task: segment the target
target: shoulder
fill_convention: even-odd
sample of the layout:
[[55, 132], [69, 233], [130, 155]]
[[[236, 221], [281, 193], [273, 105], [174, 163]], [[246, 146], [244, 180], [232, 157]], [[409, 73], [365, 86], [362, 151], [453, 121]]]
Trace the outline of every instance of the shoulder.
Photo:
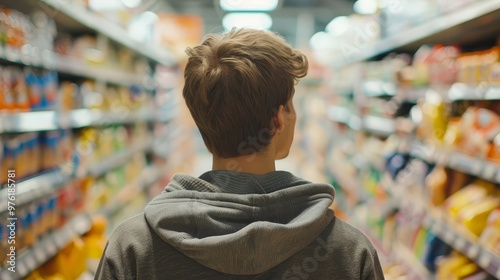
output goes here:
[[378, 258], [377, 253], [374, 247], [368, 237], [355, 227], [344, 221], [336, 217], [332, 221], [320, 236], [331, 251], [336, 252], [335, 255], [347, 256], [351, 259], [356, 259], [358, 263], [371, 262]]
[[333, 220], [322, 235], [327, 245], [336, 256], [343, 256], [351, 262], [355, 259], [355, 263], [359, 264], [363, 275], [362, 279], [368, 279], [370, 275], [376, 275], [378, 276], [372, 279], [383, 279], [379, 260], [377, 251], [367, 236], [360, 231], [359, 229], [344, 221], [336, 217]]
[[143, 213], [142, 213], [128, 219], [120, 224], [113, 232], [108, 240], [107, 250], [111, 250], [110, 254], [118, 251], [122, 254], [138, 255], [142, 250], [147, 252], [148, 248], [152, 246], [152, 240], [153, 236], [152, 231], [147, 223]]

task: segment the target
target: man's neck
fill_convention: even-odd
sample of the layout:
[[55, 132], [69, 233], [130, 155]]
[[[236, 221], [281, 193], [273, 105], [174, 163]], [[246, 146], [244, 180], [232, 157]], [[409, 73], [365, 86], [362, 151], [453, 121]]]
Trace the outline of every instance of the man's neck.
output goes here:
[[213, 161], [212, 170], [227, 170], [245, 173], [256, 174], [264, 174], [275, 171], [275, 159], [270, 154], [264, 153], [260, 153], [258, 154], [254, 154], [231, 158], [222, 158], [213, 156]]

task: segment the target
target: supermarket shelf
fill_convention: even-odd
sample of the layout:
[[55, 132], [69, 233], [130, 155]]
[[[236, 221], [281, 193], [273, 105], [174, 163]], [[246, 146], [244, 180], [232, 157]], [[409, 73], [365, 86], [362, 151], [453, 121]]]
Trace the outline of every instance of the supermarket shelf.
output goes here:
[[94, 79], [114, 84], [127, 86], [134, 85], [142, 85], [145, 77], [133, 74], [107, 67], [108, 68], [95, 66], [93, 67], [88, 65], [80, 59], [72, 57], [58, 55], [50, 52], [42, 55], [25, 54], [18, 51], [6, 48], [0, 46], [0, 60], [13, 63], [43, 68], [57, 71], [64, 74]]
[[61, 121], [61, 127], [68, 127], [77, 128], [89, 126], [100, 126], [112, 124], [123, 124], [139, 122], [152, 121], [154, 120], [154, 116], [151, 110], [144, 109], [135, 111], [127, 112], [126, 111], [118, 113], [107, 112], [99, 110], [81, 109], [73, 110], [68, 116], [64, 116]]
[[145, 143], [132, 148], [128, 148], [116, 154], [89, 167], [87, 171], [87, 176], [97, 177], [101, 176], [114, 169], [121, 166], [126, 164], [133, 156], [139, 153], [142, 153], [148, 150], [151, 150], [153, 146], [153, 141], [148, 141]]
[[382, 253], [381, 257], [385, 260], [398, 262], [404, 265], [406, 272], [414, 279], [422, 280], [427, 279], [433, 279], [432, 273], [419, 261], [405, 245], [399, 243], [398, 241], [394, 241], [391, 248], [386, 248], [382, 243], [371, 230], [367, 227], [362, 224], [357, 218], [353, 217], [354, 218], [348, 220], [355, 226], [361, 230], [374, 246], [378, 253]]
[[54, 69], [55, 65], [55, 54], [50, 52], [46, 53], [31, 54], [23, 53], [17, 50], [10, 48], [5, 48], [4, 46], [0, 46], [0, 60], [7, 62], [43, 68], [50, 69]]
[[143, 76], [125, 72], [114, 68], [104, 67], [94, 67], [87, 65], [79, 59], [70, 57], [55, 56], [55, 69], [62, 73], [83, 77], [95, 79], [99, 81], [102, 81], [125, 86], [136, 85], [142, 85], [145, 77]]
[[363, 117], [362, 123], [363, 130], [380, 136], [387, 137], [393, 134], [396, 130], [396, 120], [392, 119], [368, 115]]
[[500, 164], [489, 161], [476, 158], [456, 151], [433, 147], [416, 142], [414, 142], [410, 151], [412, 155], [426, 161], [449, 167], [449, 168], [457, 170], [495, 183], [500, 184]]
[[91, 220], [90, 216], [83, 214], [72, 219], [68, 224], [44, 237], [36, 243], [36, 245], [17, 257], [16, 262], [16, 272], [12, 272], [6, 269], [0, 270], [0, 279], [7, 280], [11, 280], [22, 279], [30, 273], [48, 261], [69, 244], [74, 237], [83, 235], [91, 229]]
[[370, 97], [374, 97], [393, 96], [396, 94], [397, 90], [397, 85], [391, 82], [387, 82], [379, 80], [375, 80], [373, 81], [365, 81], [362, 86], [362, 90], [363, 90], [365, 96]]
[[[56, 169], [20, 182], [16, 186], [17, 193], [15, 203], [17, 207], [50, 194], [63, 185], [71, 180], [73, 176], [71, 176], [60, 169]], [[88, 168], [85, 175], [98, 177], [118, 167], [127, 163], [135, 154], [143, 152], [152, 148], [153, 140], [137, 147], [120, 152]], [[0, 192], [0, 212], [7, 210], [7, 189], [2, 189]]]
[[445, 214], [440, 210], [427, 205], [414, 199], [403, 199], [404, 195], [397, 192], [394, 187], [394, 182], [385, 179], [384, 185], [385, 189], [391, 193], [401, 205], [406, 204], [406, 207], [410, 207], [415, 209], [419, 212], [423, 214], [423, 224], [432, 231], [451, 247], [462, 253], [475, 262], [488, 273], [500, 279], [500, 255], [495, 254], [487, 248], [477, 242], [477, 238], [465, 230], [460, 228], [455, 224], [447, 219]]
[[78, 128], [90, 126], [100, 126], [112, 124], [123, 124], [137, 122], [153, 121], [156, 120], [164, 122], [172, 119], [173, 115], [160, 115], [156, 116], [149, 110], [144, 109], [131, 112], [125, 112], [115, 113], [98, 110], [88, 109], [77, 109], [65, 114], [61, 114], [56, 111], [42, 111], [26, 112], [14, 114], [6, 114], [0, 115], [0, 133], [19, 133], [37, 131], [42, 131], [71, 128]]
[[40, 131], [53, 130], [58, 129], [58, 114], [54, 111], [40, 111], [38, 112], [29, 112], [13, 114], [8, 114], [0, 115], [0, 133], [15, 133], [36, 131]]
[[330, 106], [327, 110], [327, 117], [334, 122], [341, 123], [347, 125], [353, 129], [356, 130], [360, 129], [361, 125], [361, 121], [359, 117], [353, 113], [352, 113], [350, 109], [338, 106]]
[[[14, 203], [18, 206], [45, 196], [49, 195], [70, 180], [70, 176], [59, 169], [54, 169], [56, 170], [49, 171], [35, 177], [17, 182], [16, 187], [17, 194]], [[2, 189], [0, 192], [0, 212], [1, 212], [7, 209], [8, 195], [7, 189]]]
[[500, 86], [491, 86], [485, 85], [473, 86], [461, 83], [456, 83], [450, 87], [448, 94], [448, 98], [450, 101], [465, 100], [500, 100]]
[[397, 260], [401, 260], [407, 268], [415, 278], [416, 279], [434, 279], [433, 273], [431, 273], [415, 255], [411, 251], [408, 247], [401, 243], [396, 240], [393, 244], [393, 251]]
[[[382, 39], [376, 43], [363, 49], [361, 53], [347, 58], [334, 65], [337, 67], [342, 67], [357, 62], [363, 61], [384, 53], [411, 45], [416, 46], [425, 43], [439, 42], [443, 43], [447, 43], [446, 39], [453, 38], [455, 44], [458, 40], [474, 39], [473, 36], [455, 36], [457, 32], [465, 33], [476, 36], [488, 30], [493, 34], [497, 33], [494, 28], [498, 25], [493, 23], [499, 19], [494, 14], [491, 21], [480, 18], [493, 13], [497, 14], [500, 10], [500, 3], [496, 0], [482, 0], [480, 1], [475, 1], [456, 10], [447, 14], [440, 15], [423, 23], [392, 36]], [[475, 34], [471, 34], [465, 30], [480, 30]], [[457, 30], [453, 30], [453, 28], [461, 26]]]
[[483, 246], [477, 243], [477, 241], [465, 236], [452, 224], [441, 218], [437, 218], [428, 212], [424, 219], [424, 225], [430, 229], [446, 243], [458, 251], [462, 253], [475, 262], [488, 273], [500, 279], [500, 255], [495, 254]]
[[116, 24], [90, 11], [79, 5], [64, 3], [59, 0], [41, 0], [53, 9], [63, 14], [77, 22], [99, 33], [144, 56], [154, 61], [167, 66], [175, 64], [175, 60], [171, 54], [167, 52], [165, 48], [160, 49], [139, 41], [133, 40], [123, 28]]
[[350, 176], [346, 176], [335, 170], [335, 168], [329, 168], [328, 171], [338, 182], [341, 188], [345, 191], [349, 193], [354, 195], [357, 200], [357, 202], [363, 201], [367, 201], [371, 200], [372, 196], [366, 192], [358, 182]]
[[115, 199], [106, 207], [99, 212], [105, 216], [110, 217], [122, 210], [126, 206], [135, 198], [137, 194], [145, 190], [156, 182], [160, 179], [162, 175], [166, 173], [165, 170], [160, 169], [156, 167], [151, 167], [143, 171], [140, 177], [120, 191]]

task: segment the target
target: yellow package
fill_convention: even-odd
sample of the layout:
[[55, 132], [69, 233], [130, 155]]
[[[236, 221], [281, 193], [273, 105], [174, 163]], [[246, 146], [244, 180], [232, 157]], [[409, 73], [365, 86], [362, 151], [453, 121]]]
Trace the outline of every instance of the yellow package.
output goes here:
[[479, 242], [484, 245], [495, 253], [500, 254], [500, 207], [491, 212], [488, 218], [486, 227], [482, 233], [480, 237]]
[[432, 204], [436, 206], [443, 204], [446, 198], [446, 190], [445, 190], [448, 179], [447, 174], [444, 167], [438, 166], [426, 177], [426, 185], [429, 191], [429, 198]]
[[481, 201], [485, 197], [493, 192], [494, 186], [490, 184], [479, 180], [471, 184], [458, 191], [445, 200], [445, 207], [449, 210], [452, 217], [455, 218], [457, 217], [458, 213], [468, 205], [477, 202]]
[[425, 101], [422, 105], [422, 114], [423, 118], [419, 128], [419, 136], [428, 139], [440, 142], [443, 140], [446, 131], [447, 125], [447, 115], [445, 111], [445, 104], [441, 95], [435, 91], [429, 90], [426, 94]]
[[456, 271], [455, 269], [455, 274], [453, 279], [463, 279], [477, 272], [479, 268], [478, 267], [475, 263], [471, 262], [459, 267]]
[[455, 252], [453, 254], [438, 261], [437, 266], [436, 280], [442, 280], [457, 279], [453, 277], [456, 270], [470, 262], [466, 257]]
[[459, 222], [463, 224], [467, 229], [475, 235], [478, 236], [482, 233], [487, 224], [488, 217], [493, 210], [500, 205], [500, 198], [491, 197], [487, 197], [478, 203], [471, 204], [466, 207], [460, 212], [458, 216]]

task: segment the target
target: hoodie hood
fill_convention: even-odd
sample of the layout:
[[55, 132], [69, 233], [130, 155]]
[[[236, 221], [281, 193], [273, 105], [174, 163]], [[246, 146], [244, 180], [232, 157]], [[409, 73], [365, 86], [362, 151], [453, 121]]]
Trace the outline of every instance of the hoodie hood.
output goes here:
[[145, 209], [145, 217], [148, 223], [160, 238], [188, 257], [209, 268], [223, 273], [239, 275], [254, 275], [267, 271], [295, 254], [313, 241], [333, 219], [333, 211], [329, 209], [334, 197], [334, 188], [326, 184], [315, 184], [298, 178], [287, 172], [279, 171], [259, 175], [220, 170], [207, 172], [198, 178], [182, 174], [174, 175], [165, 190], [151, 201]]

